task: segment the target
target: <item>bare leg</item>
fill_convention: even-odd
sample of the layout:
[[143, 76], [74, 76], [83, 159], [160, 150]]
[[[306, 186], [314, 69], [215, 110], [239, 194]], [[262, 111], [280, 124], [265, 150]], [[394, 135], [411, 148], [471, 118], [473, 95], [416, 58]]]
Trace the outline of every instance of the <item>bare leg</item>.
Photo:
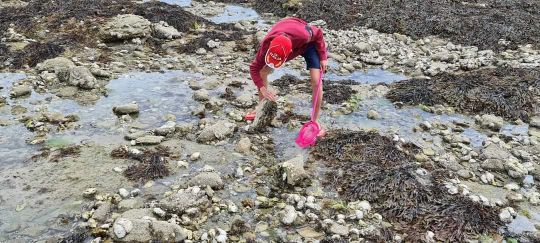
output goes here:
[[[314, 68], [310, 69], [310, 74], [312, 90], [312, 103], [316, 97], [315, 96], [318, 82], [320, 75], [320, 69], [317, 69]], [[322, 105], [323, 97], [323, 91], [322, 82], [321, 85], [319, 92], [319, 96], [318, 101], [316, 105], [315, 112], [315, 120], [317, 121], [320, 116], [320, 110]]]

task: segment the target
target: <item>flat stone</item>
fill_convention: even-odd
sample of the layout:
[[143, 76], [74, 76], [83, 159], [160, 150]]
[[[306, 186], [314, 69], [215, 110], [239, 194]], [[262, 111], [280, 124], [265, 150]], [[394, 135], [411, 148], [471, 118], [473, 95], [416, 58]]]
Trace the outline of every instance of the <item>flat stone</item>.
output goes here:
[[213, 189], [221, 189], [224, 187], [224, 183], [219, 174], [215, 172], [201, 172], [195, 176], [190, 179], [188, 183], [189, 186], [198, 186], [202, 188], [204, 188], [208, 186], [212, 188]]
[[118, 115], [122, 115], [139, 113], [139, 108], [138, 104], [130, 103], [132, 104], [129, 104], [118, 106], [113, 107], [113, 112]]
[[143, 137], [138, 138], [134, 141], [136, 141], [136, 144], [149, 145], [155, 145], [159, 144], [163, 141], [164, 137], [162, 136], [145, 136]]
[[319, 232], [314, 229], [311, 227], [306, 227], [298, 229], [297, 228], [297, 233], [301, 236], [307, 239], [317, 239], [323, 237], [325, 234], [323, 232]]
[[186, 209], [196, 207], [204, 208], [209, 206], [210, 202], [204, 192], [199, 190], [198, 192], [191, 190], [183, 190], [176, 193], [160, 201], [159, 207], [165, 210], [170, 213], [182, 214]]

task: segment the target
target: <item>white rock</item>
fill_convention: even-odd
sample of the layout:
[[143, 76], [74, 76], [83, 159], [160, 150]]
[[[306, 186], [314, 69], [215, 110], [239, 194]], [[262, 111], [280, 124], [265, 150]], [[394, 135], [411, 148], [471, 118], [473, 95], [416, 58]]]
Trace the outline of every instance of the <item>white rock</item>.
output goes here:
[[516, 215], [516, 214], [515, 210], [511, 207], [507, 207], [502, 209], [499, 215], [500, 220], [506, 223], [508, 223], [512, 222], [514, 215]]
[[192, 154], [191, 153], [190, 160], [195, 161], [199, 159], [201, 155], [199, 152], [196, 152]]
[[186, 161], [185, 161], [181, 160], [183, 161], [178, 161], [177, 164], [178, 167], [182, 167], [187, 169], [189, 167], [189, 163]]
[[298, 215], [294, 207], [293, 206], [287, 205], [281, 213], [281, 222], [286, 225], [290, 225], [294, 222]]
[[130, 233], [133, 228], [133, 225], [131, 221], [127, 219], [121, 218], [120, 218], [116, 220], [113, 226], [113, 230], [116, 236], [116, 237], [120, 239], [125, 237], [126, 235]]
[[495, 178], [493, 174], [489, 172], [487, 172], [480, 176], [482, 177], [480, 178], [483, 183], [488, 184], [492, 184], [494, 182]]
[[119, 195], [123, 197], [121, 198], [127, 198], [131, 195], [130, 194], [128, 190], [124, 188], [120, 188], [119, 191]]
[[166, 212], [160, 208], [154, 208], [153, 210], [154, 214], [155, 214], [162, 218], [166, 216]]

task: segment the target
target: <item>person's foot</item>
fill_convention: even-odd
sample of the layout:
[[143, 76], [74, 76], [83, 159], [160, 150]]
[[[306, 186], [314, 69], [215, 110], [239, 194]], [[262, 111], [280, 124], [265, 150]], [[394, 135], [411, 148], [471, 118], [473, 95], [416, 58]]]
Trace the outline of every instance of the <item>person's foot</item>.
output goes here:
[[246, 121], [250, 121], [255, 119], [256, 115], [256, 111], [254, 110], [252, 111], [251, 111], [247, 113], [246, 114], [244, 118]]

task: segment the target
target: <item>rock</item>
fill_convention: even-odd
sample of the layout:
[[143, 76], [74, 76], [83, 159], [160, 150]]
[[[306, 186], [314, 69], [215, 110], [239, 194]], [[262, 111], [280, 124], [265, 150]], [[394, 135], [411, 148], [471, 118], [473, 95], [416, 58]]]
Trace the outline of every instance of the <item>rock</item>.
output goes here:
[[43, 71], [52, 72], [56, 73], [60, 80], [63, 76], [66, 81], [65, 77], [66, 79], [66, 74], [68, 74], [71, 69], [75, 67], [75, 64], [70, 60], [66, 58], [62, 57], [57, 57], [55, 58], [46, 60], [36, 66], [36, 70]]
[[135, 189], [133, 189], [130, 193], [132, 197], [137, 197], [139, 194], [140, 196], [141, 190], [137, 188]]
[[160, 127], [154, 130], [155, 135], [162, 136], [167, 136], [174, 133], [176, 130], [176, 122], [172, 121], [168, 121], [167, 123]]
[[373, 110], [369, 110], [367, 114], [367, 116], [368, 118], [373, 120], [377, 120], [381, 119], [381, 117], [379, 113], [377, 111]]
[[145, 136], [143, 137], [138, 138], [134, 141], [136, 141], [136, 144], [149, 145], [155, 145], [159, 144], [163, 141], [164, 137], [162, 136]]
[[43, 119], [40, 121], [52, 123], [53, 124], [57, 124], [62, 123], [67, 121], [66, 117], [60, 113], [58, 112], [44, 112], [43, 114], [42, 112]]
[[540, 128], [532, 127], [530, 128], [529, 129], [528, 134], [533, 137], [540, 138]]
[[130, 103], [132, 104], [129, 104], [118, 106], [113, 107], [113, 112], [117, 115], [123, 115], [139, 113], [139, 108], [138, 104], [134, 103]]
[[164, 221], [151, 221], [152, 237], [153, 239], [165, 242], [183, 242], [187, 238], [187, 234], [185, 229], [184, 229], [178, 225]]
[[78, 87], [84, 89], [92, 89], [99, 88], [99, 84], [97, 80], [92, 74], [86, 67], [79, 66], [71, 69], [69, 73], [69, 77], [68, 82], [69, 85]]
[[248, 108], [252, 107], [254, 103], [253, 98], [254, 97], [250, 94], [244, 94], [237, 97], [236, 98], [233, 103], [233, 105], [234, 105], [241, 108]]
[[208, 186], [212, 188], [213, 189], [221, 189], [224, 187], [224, 183], [221, 178], [219, 174], [215, 172], [202, 172], [191, 178], [188, 182], [188, 186], [198, 186], [202, 188], [204, 188]]
[[133, 228], [133, 223], [129, 220], [122, 218], [118, 218], [113, 225], [113, 230], [116, 237], [120, 239], [124, 238], [127, 234], [131, 232]]
[[[118, 218], [113, 225], [113, 230], [118, 239], [118, 242], [150, 242], [153, 238], [152, 236], [151, 221], [146, 219], [137, 219], [131, 220], [123, 219], [123, 225], [117, 224], [117, 221], [123, 218]], [[117, 232], [121, 233], [122, 229], [126, 230], [126, 235], [124, 237], [120, 238]], [[130, 227], [131, 224], [131, 230], [127, 232], [126, 227]], [[126, 222], [132, 222], [130, 224]]]
[[140, 199], [136, 198], [132, 198], [134, 199], [129, 199], [123, 200], [118, 204], [118, 208], [120, 212], [124, 212], [130, 210], [142, 207], [144, 203]]
[[294, 207], [290, 205], [287, 205], [280, 213], [281, 218], [281, 222], [285, 225], [291, 225], [296, 219], [298, 215]]
[[236, 129], [236, 124], [228, 122], [229, 121], [218, 121], [217, 123], [211, 126], [206, 127], [199, 135], [197, 138], [197, 142], [201, 143], [205, 143], [217, 140], [222, 140], [233, 135], [233, 134]]
[[359, 52], [362, 53], [369, 53], [371, 50], [371, 45], [369, 43], [363, 42], [359, 42], [355, 44], [354, 45], [354, 49]]
[[482, 115], [479, 121], [481, 126], [484, 127], [488, 128], [494, 131], [499, 131], [502, 127], [504, 123], [504, 122], [503, 118], [493, 115], [487, 114], [486, 115]]
[[175, 132], [182, 136], [184, 136], [191, 132], [193, 129], [193, 124], [189, 123], [180, 123], [175, 126]]
[[208, 101], [210, 98], [208, 90], [204, 89], [200, 89], [200, 90], [195, 91], [193, 95], [194, 100], [204, 102], [204, 101]]
[[197, 186], [197, 189], [193, 188], [189, 188], [185, 190], [182, 190], [166, 198], [162, 199], [159, 203], [159, 207], [165, 210], [170, 213], [180, 214], [184, 213], [187, 209], [196, 207], [201, 208], [205, 208], [209, 206], [210, 202], [205, 194], [205, 192], [200, 190]]
[[92, 216], [92, 218], [93, 218], [99, 222], [105, 222], [106, 219], [107, 221], [107, 217], [111, 210], [112, 206], [112, 204], [107, 202], [99, 206], [94, 212]]
[[127, 198], [131, 195], [130, 194], [128, 190], [124, 188], [120, 188], [119, 191], [119, 195], [123, 198]]
[[97, 189], [95, 188], [90, 188], [86, 189], [83, 193], [83, 197], [88, 198], [93, 198], [96, 193], [97, 193]]
[[129, 140], [136, 140], [138, 138], [150, 135], [152, 135], [152, 133], [148, 131], [138, 131], [124, 135], [124, 139]]
[[158, 22], [160, 23], [156, 23], [152, 25], [153, 33], [154, 36], [158, 38], [165, 39], [173, 39], [177, 38], [181, 36], [181, 33], [175, 28], [167, 23], [163, 21]]
[[218, 48], [221, 44], [221, 42], [212, 40], [211, 40], [207, 42], [207, 46], [211, 49], [213, 49]]
[[272, 121], [275, 117], [277, 113], [277, 103], [275, 102], [264, 99], [264, 100], [260, 102], [256, 109], [256, 117], [255, 119], [248, 129], [251, 133], [263, 131], [267, 128], [266, 127], [270, 125]]
[[507, 207], [502, 209], [499, 215], [500, 220], [504, 222], [504, 223], [508, 223], [512, 222], [513, 219], [516, 214], [515, 210], [511, 207]]
[[524, 201], [524, 198], [522, 194], [515, 192], [509, 192], [511, 193], [507, 194], [506, 198], [511, 202], [520, 202]]
[[323, 232], [319, 232], [314, 229], [311, 227], [302, 227], [304, 228], [297, 229], [297, 233], [301, 236], [307, 239], [313, 239], [320, 238], [324, 236], [324, 234]]
[[198, 152], [196, 152], [192, 154], [191, 153], [190, 160], [195, 161], [199, 159], [200, 157], [200, 153]]
[[483, 169], [495, 171], [504, 171], [505, 167], [505, 160], [516, 159], [508, 150], [500, 145], [495, 143], [492, 143], [481, 149], [480, 157], [485, 160], [480, 164]]
[[464, 169], [460, 170], [458, 170], [457, 173], [461, 178], [468, 179], [472, 178], [473, 174], [471, 171]]
[[487, 172], [480, 176], [482, 177], [480, 178], [483, 183], [488, 184], [493, 184], [495, 179], [494, 175], [491, 173]]
[[532, 117], [529, 123], [530, 125], [530, 127], [539, 128], [540, 128], [540, 116], [536, 116]]
[[511, 158], [506, 161], [505, 168], [510, 176], [513, 178], [523, 178], [524, 176], [528, 174], [528, 172], [527, 170], [519, 160], [515, 158]]
[[303, 156], [298, 156], [279, 165], [279, 177], [287, 184], [291, 186], [296, 186], [301, 184], [308, 179], [308, 175], [304, 168], [304, 161]]
[[140, 38], [149, 37], [151, 33], [151, 22], [140, 16], [136, 15], [128, 14], [123, 15], [118, 15], [104, 25], [100, 32], [104, 40], [108, 41], [119, 40], [127, 40], [136, 38]]
[[329, 231], [330, 233], [335, 234], [342, 236], [348, 236], [349, 234], [349, 227], [338, 224], [334, 222], [330, 225]]
[[166, 212], [163, 210], [159, 208], [154, 208], [153, 211], [153, 213], [162, 218], [164, 218], [166, 216]]
[[532, 175], [528, 175], [523, 179], [523, 183], [524, 187], [529, 188], [533, 186], [534, 186], [534, 177]]
[[235, 151], [241, 153], [246, 154], [250, 152], [251, 151], [251, 147], [252, 145], [251, 140], [247, 137], [242, 137], [238, 142], [235, 147]]
[[30, 86], [26, 85], [19, 85], [17, 86], [13, 86], [13, 87], [10, 93], [10, 97], [15, 98], [17, 98], [31, 94], [32, 89]]

